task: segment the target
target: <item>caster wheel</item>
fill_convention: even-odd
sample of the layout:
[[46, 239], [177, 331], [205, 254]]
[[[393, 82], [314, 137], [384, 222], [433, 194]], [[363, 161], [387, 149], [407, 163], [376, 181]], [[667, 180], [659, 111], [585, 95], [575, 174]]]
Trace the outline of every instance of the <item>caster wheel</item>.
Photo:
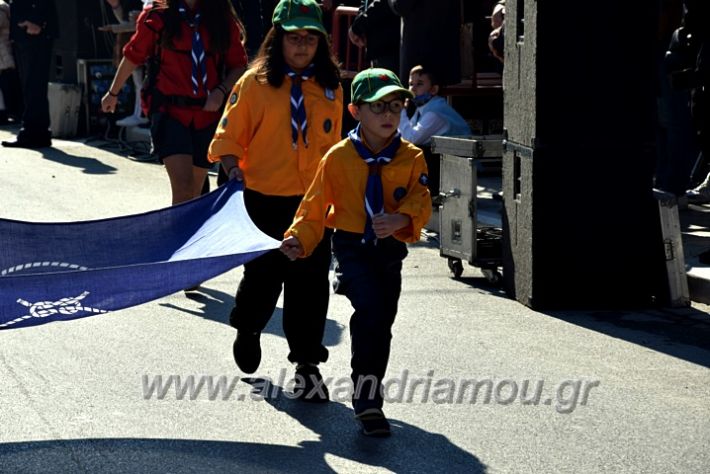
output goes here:
[[487, 281], [493, 285], [498, 285], [502, 283], [502, 274], [496, 269], [482, 269], [482, 272]]
[[461, 259], [452, 258], [448, 258], [448, 266], [454, 277], [456, 279], [460, 278], [463, 273], [463, 265]]

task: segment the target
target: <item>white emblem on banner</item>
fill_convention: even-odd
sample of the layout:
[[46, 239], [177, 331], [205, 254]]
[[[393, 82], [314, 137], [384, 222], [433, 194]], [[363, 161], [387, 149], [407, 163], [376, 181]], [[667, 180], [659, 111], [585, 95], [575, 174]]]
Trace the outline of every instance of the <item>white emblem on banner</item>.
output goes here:
[[29, 308], [29, 314], [20, 317], [0, 325], [0, 328], [10, 326], [30, 318], [43, 318], [56, 315], [67, 316], [71, 316], [81, 312], [97, 314], [107, 313], [108, 311], [83, 306], [81, 301], [91, 293], [85, 290], [80, 296], [63, 298], [56, 301], [43, 301], [34, 303], [18, 298], [17, 303]]

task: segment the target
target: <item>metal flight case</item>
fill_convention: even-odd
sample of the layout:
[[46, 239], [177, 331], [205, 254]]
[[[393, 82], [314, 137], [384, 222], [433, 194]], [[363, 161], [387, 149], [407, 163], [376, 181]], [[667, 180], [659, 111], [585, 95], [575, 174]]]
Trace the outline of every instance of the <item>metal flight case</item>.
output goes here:
[[432, 152], [440, 154], [439, 235], [441, 256], [447, 258], [449, 268], [455, 278], [460, 278], [464, 271], [463, 261], [481, 269], [484, 276], [490, 283], [499, 284], [503, 281], [499, 270], [502, 266], [502, 203], [499, 192], [501, 187], [502, 136], [498, 135], [464, 137], [442, 137], [436, 136], [432, 138]]

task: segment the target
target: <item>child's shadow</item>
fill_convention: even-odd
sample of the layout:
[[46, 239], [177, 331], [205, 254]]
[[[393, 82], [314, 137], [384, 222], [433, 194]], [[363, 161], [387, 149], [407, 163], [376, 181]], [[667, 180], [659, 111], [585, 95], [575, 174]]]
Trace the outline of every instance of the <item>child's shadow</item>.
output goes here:
[[341, 403], [332, 401], [325, 404], [311, 404], [291, 399], [280, 386], [272, 384], [269, 380], [258, 378], [242, 378], [244, 382], [251, 384], [254, 388], [254, 394], [265, 395], [263, 400], [278, 410], [287, 414], [306, 427], [319, 435], [320, 441], [302, 441], [300, 446], [324, 459], [326, 453], [371, 466], [383, 467], [394, 472], [440, 472], [444, 470], [448, 472], [486, 473], [486, 467], [473, 455], [456, 446], [443, 435], [425, 431], [412, 425], [391, 418], [392, 434], [390, 438], [368, 438], [360, 433], [359, 425], [355, 419], [352, 410]]

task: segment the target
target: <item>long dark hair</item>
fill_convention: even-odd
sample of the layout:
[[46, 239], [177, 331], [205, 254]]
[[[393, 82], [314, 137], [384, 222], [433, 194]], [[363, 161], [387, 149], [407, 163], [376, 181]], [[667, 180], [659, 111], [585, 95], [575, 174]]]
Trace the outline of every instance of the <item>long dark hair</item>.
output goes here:
[[[283, 52], [283, 39], [286, 32], [279, 26], [274, 26], [267, 34], [261, 45], [257, 56], [249, 68], [256, 70], [256, 81], [263, 84], [267, 83], [276, 88], [280, 87], [284, 81], [286, 65]], [[340, 68], [332, 52], [329, 41], [326, 36], [316, 31], [308, 31], [319, 36], [318, 46], [313, 60], [315, 80], [322, 88], [336, 89], [340, 82]]]
[[[230, 0], [203, 0], [200, 4], [201, 23], [209, 32], [211, 52], [223, 54], [230, 48], [230, 23], [236, 20], [242, 33], [242, 43], [246, 40], [243, 26]], [[180, 0], [155, 0], [154, 8], [163, 10], [164, 28], [161, 38], [161, 46], [168, 48], [173, 48], [173, 40], [181, 35], [181, 24], [183, 20], [179, 11]]]

